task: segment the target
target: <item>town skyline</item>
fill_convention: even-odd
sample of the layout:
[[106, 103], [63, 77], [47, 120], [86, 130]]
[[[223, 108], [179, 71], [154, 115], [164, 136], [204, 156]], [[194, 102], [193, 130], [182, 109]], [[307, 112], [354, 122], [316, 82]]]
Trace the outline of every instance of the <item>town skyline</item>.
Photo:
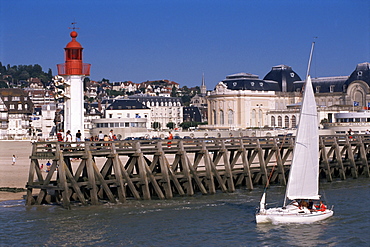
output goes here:
[[188, 87], [199, 86], [204, 72], [207, 88], [211, 89], [228, 75], [242, 72], [255, 74], [262, 78], [276, 65], [283, 64], [290, 66], [303, 80], [306, 72], [310, 44], [317, 35], [317, 44], [311, 72], [313, 77], [350, 75], [358, 63], [370, 61], [370, 3], [366, 1], [303, 1], [296, 3], [289, 1], [264, 1], [256, 3], [251, 1], [162, 1], [155, 3], [151, 1], [122, 2], [112, 1], [101, 2], [97, 1], [62, 2], [41, 0], [29, 1], [1, 1], [1, 32], [0, 59], [5, 64], [17, 65], [40, 64], [45, 71], [51, 68], [55, 76], [57, 72], [55, 64], [64, 63], [64, 48], [70, 40], [71, 22], [77, 22], [78, 41], [84, 48], [84, 62], [92, 64], [90, 79], [98, 81], [104, 78], [114, 81], [132, 81], [136, 83], [147, 81], [167, 79]]

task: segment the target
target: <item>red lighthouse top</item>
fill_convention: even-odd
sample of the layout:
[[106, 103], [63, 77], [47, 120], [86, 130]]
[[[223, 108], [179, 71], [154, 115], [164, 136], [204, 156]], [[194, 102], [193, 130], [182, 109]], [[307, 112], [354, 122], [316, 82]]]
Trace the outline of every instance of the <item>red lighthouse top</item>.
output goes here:
[[78, 34], [76, 31], [71, 31], [70, 35], [72, 39], [67, 45], [64, 49], [65, 49], [65, 63], [63, 64], [59, 64], [57, 65], [58, 69], [58, 74], [61, 75], [83, 75], [87, 76], [90, 75], [90, 64], [86, 64], [82, 62], [82, 51], [83, 49], [80, 43], [76, 41], [76, 36], [77, 38]]

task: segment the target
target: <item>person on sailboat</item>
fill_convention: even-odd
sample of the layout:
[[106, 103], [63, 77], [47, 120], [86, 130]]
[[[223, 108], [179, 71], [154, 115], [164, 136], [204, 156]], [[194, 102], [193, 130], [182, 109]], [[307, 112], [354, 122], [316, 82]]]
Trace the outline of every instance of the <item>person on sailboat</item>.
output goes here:
[[305, 207], [308, 208], [308, 204], [307, 201], [303, 200], [301, 200], [299, 204], [299, 209], [301, 209]]
[[324, 211], [328, 208], [322, 203], [324, 202], [320, 201], [320, 204], [316, 206], [315, 206], [318, 212], [319, 211]]
[[307, 209], [308, 208], [311, 212], [313, 209], [313, 201], [310, 199], [309, 200]]

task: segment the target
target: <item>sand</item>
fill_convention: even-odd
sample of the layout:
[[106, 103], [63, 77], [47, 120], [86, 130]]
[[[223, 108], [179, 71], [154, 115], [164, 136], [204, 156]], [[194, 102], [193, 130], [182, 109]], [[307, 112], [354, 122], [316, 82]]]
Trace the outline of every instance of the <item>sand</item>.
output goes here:
[[[29, 156], [31, 155], [32, 145], [30, 141], [0, 141], [0, 188], [6, 187], [17, 188], [21, 188], [25, 189], [25, 186], [27, 182], [30, 164]], [[14, 192], [4, 192], [0, 191], [0, 201], [11, 200], [17, 200], [22, 199], [26, 192], [12, 193]], [[16, 155], [16, 164], [12, 166], [12, 154]]]

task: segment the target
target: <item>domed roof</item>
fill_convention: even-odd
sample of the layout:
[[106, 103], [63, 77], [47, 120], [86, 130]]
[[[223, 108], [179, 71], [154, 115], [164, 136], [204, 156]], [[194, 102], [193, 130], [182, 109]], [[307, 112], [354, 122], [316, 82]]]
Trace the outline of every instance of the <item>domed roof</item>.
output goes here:
[[355, 70], [353, 71], [348, 79], [345, 84], [347, 86], [353, 82], [353, 81], [360, 80], [366, 82], [370, 87], [370, 64], [369, 62], [365, 62], [357, 65]]
[[226, 85], [228, 89], [233, 90], [246, 90], [267, 91], [279, 91], [279, 86], [277, 82], [273, 81], [267, 81], [259, 79], [257, 75], [252, 74], [248, 73], [236, 73], [238, 74], [228, 75], [222, 82]]
[[72, 31], [70, 34], [70, 35], [72, 39], [72, 41], [71, 41], [67, 44], [66, 48], [81, 48], [82, 50], [82, 47], [80, 43], [76, 41], [76, 36], [77, 38], [78, 34], [76, 31]]
[[274, 66], [270, 72], [263, 78], [263, 80], [274, 81], [278, 82], [281, 91], [286, 92], [291, 92], [295, 89], [294, 88], [293, 82], [297, 81], [301, 81], [301, 79], [298, 74], [295, 73], [290, 66], [284, 65], [277, 65], [279, 66]]

